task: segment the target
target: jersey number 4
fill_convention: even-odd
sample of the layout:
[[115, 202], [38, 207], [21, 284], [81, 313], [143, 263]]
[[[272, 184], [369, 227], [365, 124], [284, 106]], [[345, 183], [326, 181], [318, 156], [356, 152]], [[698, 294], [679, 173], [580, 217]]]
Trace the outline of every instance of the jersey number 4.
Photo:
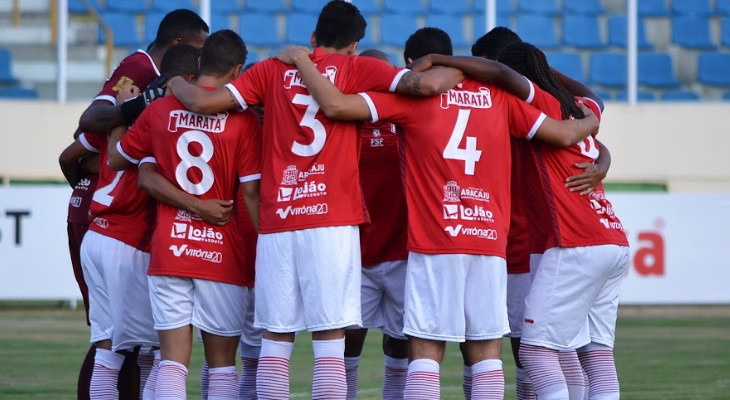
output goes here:
[[464, 171], [465, 175], [474, 175], [476, 163], [480, 160], [482, 151], [477, 149], [477, 137], [466, 136], [466, 148], [458, 148], [464, 136], [471, 110], [459, 110], [459, 111], [456, 123], [446, 146], [443, 151], [443, 159], [461, 160], [465, 162]]

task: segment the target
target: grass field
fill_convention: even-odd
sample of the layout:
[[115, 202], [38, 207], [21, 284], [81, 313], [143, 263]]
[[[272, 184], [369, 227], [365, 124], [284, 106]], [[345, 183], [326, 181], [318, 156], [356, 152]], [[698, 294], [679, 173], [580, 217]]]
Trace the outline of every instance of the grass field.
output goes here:
[[[730, 400], [730, 307], [627, 307], [621, 309], [617, 332], [616, 357], [622, 389], [622, 398], [629, 400], [686, 400]], [[0, 400], [37, 399], [74, 399], [78, 369], [88, 347], [88, 333], [82, 311], [51, 307], [47, 304], [0, 303]], [[367, 341], [361, 364], [359, 399], [378, 399], [383, 370], [379, 332], [372, 332]], [[309, 334], [299, 335], [292, 359], [291, 376], [292, 398], [309, 398], [312, 360]], [[441, 371], [442, 399], [461, 399], [461, 374], [460, 357], [457, 346], [449, 345]], [[189, 399], [200, 399], [198, 384], [203, 349], [197, 342], [188, 380]], [[507, 341], [503, 355], [507, 387], [505, 399], [514, 399], [514, 371]]]

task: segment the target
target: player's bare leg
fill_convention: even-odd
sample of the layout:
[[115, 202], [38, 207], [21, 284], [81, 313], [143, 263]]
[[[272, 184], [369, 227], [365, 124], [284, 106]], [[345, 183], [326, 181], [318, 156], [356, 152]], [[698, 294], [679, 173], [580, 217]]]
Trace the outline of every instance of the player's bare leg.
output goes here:
[[124, 355], [111, 351], [112, 345], [111, 340], [102, 340], [95, 343], [96, 349], [94, 360], [94, 364], [89, 391], [91, 399], [118, 399], [119, 393], [117, 388], [118, 376], [125, 358]]
[[344, 356], [345, 344], [345, 329], [328, 330], [312, 332], [312, 343], [314, 355], [314, 367], [312, 387], [312, 399], [341, 399], [346, 397], [347, 393], [347, 384], [345, 372]]
[[295, 333], [275, 333], [264, 330], [256, 380], [257, 393], [260, 400], [276, 400], [289, 397], [290, 390], [289, 385], [289, 362], [294, 344]]
[[356, 399], [358, 388], [358, 371], [360, 359], [364, 344], [367, 335], [368, 329], [356, 328], [358, 329], [347, 329], [345, 332], [345, 344], [344, 357], [347, 386], [347, 400]]
[[179, 328], [167, 330], [162, 330], [158, 331], [161, 347], [161, 361], [159, 366], [157, 383], [155, 392], [157, 397], [163, 397], [166, 399], [186, 399], [186, 380], [192, 348], [192, 325], [187, 325]]
[[440, 399], [440, 363], [443, 359], [445, 346], [445, 342], [418, 338], [416, 337], [409, 337], [410, 360], [403, 398], [413, 400]]
[[236, 353], [240, 340], [240, 336], [225, 337], [216, 335], [203, 331], [202, 334], [205, 352], [205, 356], [208, 366], [208, 376], [209, 380], [208, 391], [208, 397], [220, 400], [238, 400], [238, 392], [236, 362]]
[[471, 362], [472, 382], [472, 387], [471, 394], [475, 399], [494, 398], [504, 398], [504, 374], [502, 368], [501, 353], [502, 339], [492, 339], [494, 340], [473, 341], [467, 340], [464, 345], [465, 351], [468, 357], [467, 362]]

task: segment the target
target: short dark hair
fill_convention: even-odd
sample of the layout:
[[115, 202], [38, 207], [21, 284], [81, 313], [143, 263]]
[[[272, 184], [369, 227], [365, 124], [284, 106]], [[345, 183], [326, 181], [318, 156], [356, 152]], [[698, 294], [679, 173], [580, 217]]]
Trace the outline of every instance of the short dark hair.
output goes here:
[[198, 59], [200, 55], [200, 51], [192, 45], [186, 44], [180, 44], [169, 49], [165, 54], [161, 62], [160, 70], [161, 74], [171, 77], [180, 75], [181, 76], [197, 75], [198, 69]]
[[233, 67], [244, 64], [247, 56], [247, 50], [244, 42], [238, 34], [231, 30], [225, 29], [216, 32], [209, 36], [205, 42], [201, 51], [200, 62], [200, 75], [211, 75], [217, 77], [221, 77], [230, 71]]
[[439, 28], [431, 27], [425, 27], [414, 32], [406, 41], [404, 52], [404, 59], [407, 64], [409, 58], [415, 60], [429, 54], [453, 55], [453, 51], [451, 39], [447, 33]]
[[155, 41], [157, 45], [162, 46], [166, 45], [176, 38], [180, 38], [185, 42], [190, 41], [202, 32], [209, 33], [209, 27], [201, 17], [193, 11], [186, 9], [178, 9], [167, 13], [160, 23]]
[[319, 16], [315, 30], [315, 34], [316, 46], [332, 47], [336, 49], [342, 49], [354, 42], [358, 42], [364, 37], [367, 24], [364, 18], [356, 6], [348, 2], [340, 0], [333, 0], [324, 6]]
[[521, 38], [513, 31], [506, 27], [498, 26], [486, 33], [475, 42], [471, 49], [472, 55], [474, 56], [486, 58], [492, 60], [496, 60], [504, 48], [510, 44], [522, 42]]
[[392, 65], [394, 64], [389, 55], [381, 50], [375, 49], [368, 49], [361, 52], [358, 56], [365, 57], [369, 57], [377, 59], [387, 63], [387, 64]]

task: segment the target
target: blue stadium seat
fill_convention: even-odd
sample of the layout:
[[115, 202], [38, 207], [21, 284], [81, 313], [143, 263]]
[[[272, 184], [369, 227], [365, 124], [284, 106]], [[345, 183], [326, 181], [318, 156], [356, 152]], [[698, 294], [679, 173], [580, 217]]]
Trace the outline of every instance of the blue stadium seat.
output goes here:
[[637, 10], [640, 16], [665, 16], [669, 14], [665, 0], [642, 0], [637, 2]]
[[728, 101], [730, 101], [730, 91], [728, 91], [723, 94], [723, 100]]
[[312, 14], [293, 13], [288, 15], [287, 14], [286, 33], [286, 41], [291, 44], [295, 44], [309, 46], [310, 42], [311, 36], [316, 27], [317, 20], [317, 16]]
[[451, 38], [453, 47], [462, 47], [470, 45], [465, 35], [463, 22], [461, 16], [456, 15], [434, 14], [429, 14], [426, 19], [426, 27], [437, 27], [447, 32]]
[[105, 11], [112, 12], [122, 12], [139, 13], [143, 13], [148, 11], [148, 6], [146, 0], [106, 0], [106, 6]]
[[384, 0], [384, 10], [391, 13], [410, 14], [425, 14], [426, 10], [421, 0]]
[[222, 1], [218, 0], [214, 0], [210, 2], [211, 6], [211, 13], [215, 13], [228, 14], [238, 12], [241, 10], [241, 3], [237, 0], [228, 0]]
[[726, 17], [722, 18], [721, 35], [721, 42], [723, 46], [730, 47], [730, 18]]
[[709, 15], [711, 12], [710, 0], [671, 0], [672, 13], [679, 15]]
[[[239, 13], [239, 33], [246, 42], [248, 44], [264, 46], [277, 46], [283, 44], [278, 31], [277, 16], [274, 14], [266, 14], [247, 12]], [[312, 26], [309, 33], [315, 28]], [[309, 36], [307, 36], [307, 44], [309, 41]]]
[[[516, 12], [516, 8], [511, 0], [497, 0], [496, 5], [498, 15], [511, 15]], [[474, 11], [478, 13], [484, 14], [486, 5], [485, 1], [481, 0], [474, 0]]]
[[716, 11], [717, 13], [722, 15], [729, 16], [730, 14], [730, 0], [716, 0]]
[[523, 41], [530, 43], [542, 49], [558, 47], [559, 43], [556, 34], [554, 18], [550, 16], [529, 14], [517, 16], [517, 32]]
[[[110, 27], [113, 33], [113, 41], [115, 46], [132, 47], [139, 46], [142, 42], [137, 34], [137, 20], [134, 14], [127, 13], [105, 12], [101, 14], [102, 20]], [[105, 43], [106, 39], [106, 34], [100, 23], [98, 33], [98, 37], [99, 43]]]
[[605, 10], [602, 5], [600, 0], [563, 0], [563, 9], [565, 13], [582, 14], [595, 15], [605, 13]]
[[672, 42], [677, 45], [690, 48], [707, 49], [714, 49], [715, 47], [711, 39], [710, 34], [709, 19], [705, 16], [676, 16], [672, 18]]
[[675, 77], [671, 55], [664, 53], [643, 53], [638, 55], [638, 83], [653, 87], [676, 87], [681, 84]]
[[0, 89], [0, 98], [22, 100], [27, 100], [38, 99], [39, 97], [37, 90], [29, 88], [17, 87], [5, 87]]
[[258, 52], [253, 51], [250, 49], [248, 49], [248, 53], [246, 59], [246, 65], [260, 61], [260, 59], [257, 53]]
[[599, 48], [605, 46], [600, 33], [600, 25], [597, 17], [588, 15], [566, 15], [563, 19], [563, 41], [565, 45], [573, 46], [581, 48]]
[[[637, 101], [642, 102], [650, 102], [656, 100], [655, 96], [652, 92], [644, 91], [637, 91]], [[622, 91], [617, 94], [616, 99], [618, 101], [628, 101], [628, 92]]]
[[[486, 20], [484, 15], [478, 14], [474, 16], [473, 23], [473, 27], [474, 31], [473, 35], [474, 41], [486, 33]], [[512, 22], [510, 17], [506, 15], [498, 14], [497, 17], [496, 26], [500, 26], [509, 28], [514, 30], [514, 26]]]
[[[624, 48], [627, 46], [627, 25], [628, 23], [626, 15], [613, 15], [608, 18], [608, 44], [612, 46], [616, 46]], [[640, 49], [649, 49], [653, 47], [650, 42], [646, 39], [644, 19], [640, 17], [637, 22], [638, 31], [637, 32], [637, 42]]]
[[518, 0], [518, 11], [522, 13], [541, 14], [556, 15], [560, 13], [556, 0]]
[[710, 85], [725, 86], [730, 86], [730, 53], [717, 53], [703, 53], [699, 55], [698, 62], [698, 78], [699, 82]]
[[292, 6], [293, 10], [298, 12], [311, 13], [318, 16], [322, 9], [330, 0], [292, 0]]
[[162, 12], [153, 12], [145, 15], [145, 20], [144, 24], [145, 30], [145, 42], [149, 44], [153, 42], [156, 39], [157, 31], [162, 20], [165, 17], [166, 13]]
[[661, 101], [697, 101], [701, 98], [698, 94], [692, 91], [677, 90], [675, 91], [666, 91], [661, 93], [660, 98]]
[[365, 15], [379, 13], [380, 11], [380, 7], [376, 0], [353, 0], [352, 3], [359, 9], [361, 13]]
[[285, 0], [245, 0], [245, 9], [251, 11], [263, 12], [282, 13], [288, 11], [287, 5], [285, 4]]
[[590, 89], [603, 101], [607, 101], [612, 99], [611, 93], [610, 92], [594, 89]]
[[211, 19], [209, 28], [211, 33], [214, 32], [225, 29], [232, 29], [230, 21], [229, 14], [220, 12], [211, 12]]
[[396, 66], [402, 66], [402, 67], [406, 65], [405, 62], [402, 49], [398, 52], [385, 51], [385, 52], [390, 58]]
[[381, 16], [381, 41], [383, 44], [396, 46], [400, 47], [404, 46], [407, 39], [414, 31], [418, 29], [416, 18], [412, 15], [400, 14], [385, 14]]
[[[74, 14], [85, 14], [89, 12], [84, 3], [83, 0], [68, 0], [68, 12]], [[97, 12], [100, 11], [101, 7], [98, 0], [89, 0], [89, 3], [94, 7]]]
[[618, 53], [598, 52], [590, 55], [590, 83], [595, 84], [612, 87], [618, 87], [625, 86], [627, 81], [627, 59], [625, 54]]
[[363, 38], [359, 42], [358, 46], [358, 50], [364, 50], [370, 48], [375, 47], [374, 33], [374, 28], [371, 24], [370, 26], [366, 27], [365, 34]]
[[581, 82], [585, 82], [585, 75], [583, 69], [581, 57], [579, 53], [560, 52], [555, 53], [550, 53], [546, 54], [549, 65], [553, 68], [561, 72], [561, 73]]
[[436, 13], [459, 14], [465, 14], [469, 12], [470, 8], [467, 0], [430, 0], [430, 11]]
[[12, 58], [11, 54], [8, 50], [0, 48], [0, 83], [16, 83], [17, 79], [13, 76], [12, 71]]
[[189, 9], [193, 10], [197, 12], [198, 10], [193, 1], [194, 0], [151, 0], [151, 9], [155, 11], [167, 13], [176, 9]]

